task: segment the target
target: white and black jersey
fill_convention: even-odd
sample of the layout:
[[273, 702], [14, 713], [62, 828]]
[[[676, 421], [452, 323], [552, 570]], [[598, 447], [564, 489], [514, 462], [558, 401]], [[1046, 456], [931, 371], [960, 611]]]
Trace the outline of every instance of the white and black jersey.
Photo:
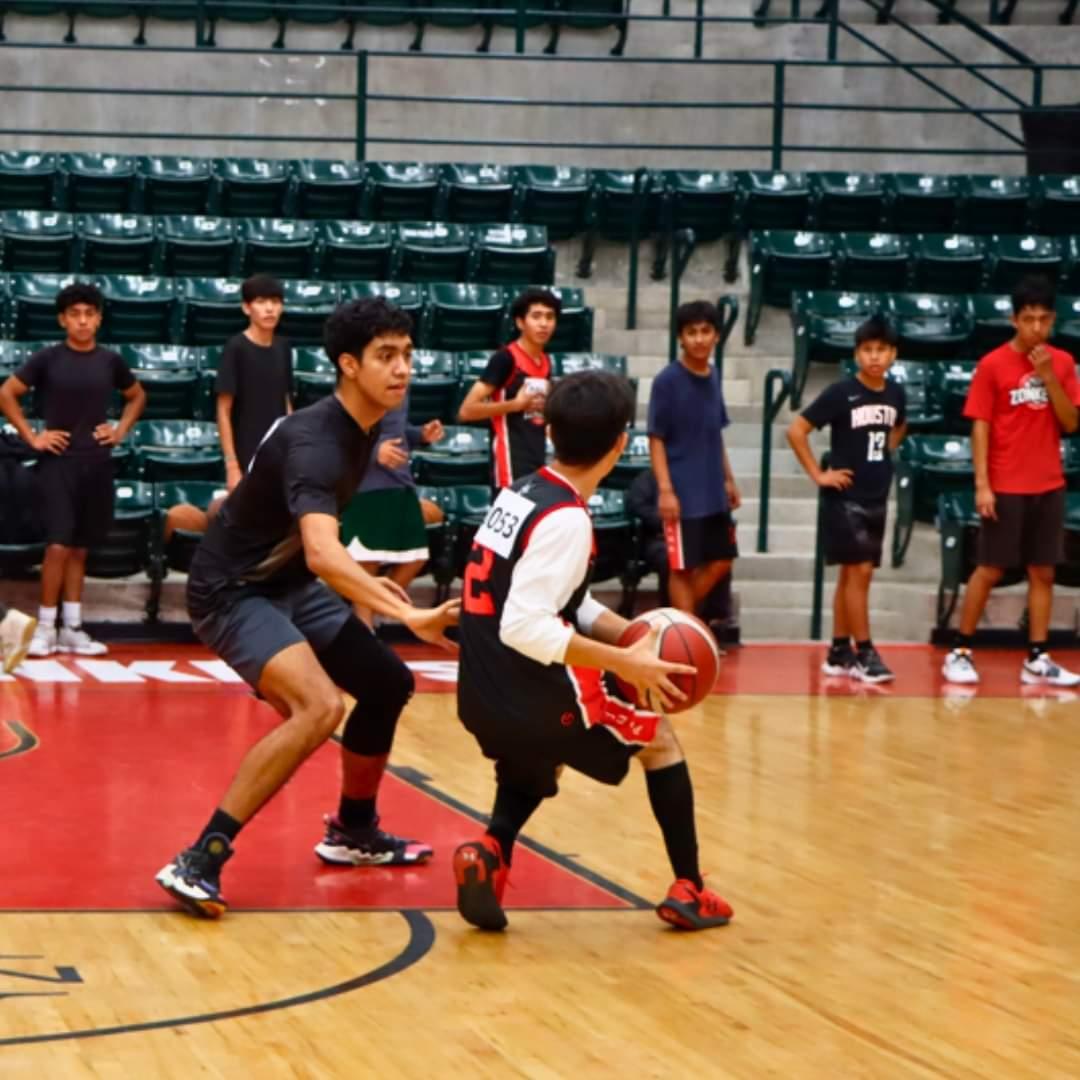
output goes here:
[[887, 379], [882, 390], [876, 391], [867, 387], [855, 376], [830, 384], [801, 414], [815, 428], [830, 427], [830, 467], [834, 469], [851, 469], [853, 484], [842, 491], [825, 489], [826, 496], [868, 503], [887, 500], [893, 474], [889, 437], [891, 432], [906, 421], [906, 398], [902, 384]]

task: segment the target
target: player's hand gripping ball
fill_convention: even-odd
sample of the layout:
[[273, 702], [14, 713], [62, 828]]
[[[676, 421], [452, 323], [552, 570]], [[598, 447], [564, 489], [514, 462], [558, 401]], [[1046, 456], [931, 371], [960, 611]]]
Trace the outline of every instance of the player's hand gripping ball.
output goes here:
[[[652, 625], [658, 628], [656, 643], [657, 655], [665, 661], [693, 666], [697, 670], [694, 675], [674, 674], [670, 680], [687, 695], [686, 701], [674, 703], [669, 713], [682, 712], [701, 702], [712, 690], [719, 674], [720, 657], [713, 635], [706, 625], [693, 616], [674, 608], [666, 607], [646, 612], [634, 619], [620, 637], [618, 644], [623, 647], [628, 646], [647, 634]], [[621, 680], [617, 680], [620, 691], [630, 702], [637, 704], [638, 695], [635, 688]]]

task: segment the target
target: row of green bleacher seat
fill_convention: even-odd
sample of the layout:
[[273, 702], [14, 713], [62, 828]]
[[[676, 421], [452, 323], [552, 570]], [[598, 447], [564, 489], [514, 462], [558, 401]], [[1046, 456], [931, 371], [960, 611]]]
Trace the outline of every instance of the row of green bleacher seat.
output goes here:
[[789, 307], [793, 291], [838, 289], [866, 291], [911, 290], [932, 293], [1007, 292], [1025, 274], [1039, 273], [1056, 282], [1061, 291], [1080, 291], [1080, 234], [1061, 237], [1030, 234], [1003, 234], [986, 237], [966, 234], [921, 233], [915, 234], [766, 230], [750, 234], [750, 297], [744, 335], [747, 345], [753, 342], [763, 305]]
[[519, 224], [466, 225], [440, 222], [385, 223], [350, 220], [319, 220], [113, 213], [74, 214], [63, 211], [8, 210], [0, 212], [0, 270], [27, 273], [87, 273], [225, 277], [266, 273], [284, 277], [342, 280], [471, 281], [495, 284], [553, 283], [556, 259], [544, 227]]
[[[167, 214], [218, 214], [224, 216], [358, 219], [383, 221], [444, 220], [472, 223], [506, 221], [545, 225], [554, 241], [594, 228], [609, 239], [626, 240], [635, 214], [635, 171], [562, 166], [372, 162], [316, 159], [216, 158], [4, 151], [0, 153], [0, 208]], [[1019, 176], [870, 173], [642, 169], [636, 210], [640, 236], [671, 228], [695, 228], [699, 241], [756, 229], [891, 230], [905, 232], [1034, 233], [1056, 235], [1080, 232], [1080, 178], [1067, 175]]]
[[[974, 360], [1013, 337], [1009, 295], [976, 293], [963, 295], [900, 292], [884, 293], [807, 290], [792, 293], [791, 314], [794, 335], [792, 380], [794, 402], [799, 405], [811, 362], [837, 363], [853, 356], [855, 331], [859, 324], [878, 312], [889, 317], [899, 333], [899, 356], [906, 360], [949, 361]], [[1053, 343], [1080, 356], [1080, 296], [1058, 296]]]
[[[321, 344], [324, 320], [340, 302], [370, 296], [384, 296], [414, 316], [414, 343], [423, 348], [456, 351], [495, 348], [516, 336], [508, 308], [522, 287], [469, 283], [343, 282], [282, 279], [285, 307], [280, 329], [293, 344]], [[127, 275], [95, 275], [87, 277], [100, 287], [106, 299], [100, 340], [116, 344], [154, 342], [201, 346], [220, 344], [249, 324], [241, 309], [241, 278], [173, 278]], [[54, 299], [61, 288], [75, 279], [74, 275], [0, 274], [0, 322], [4, 336], [15, 341], [50, 341], [58, 337]], [[583, 289], [546, 286], [560, 297], [563, 309], [550, 347], [553, 351], [592, 351], [593, 310], [586, 306]]]
[[[511, 0], [471, 0], [466, 5], [457, 0], [349, 0], [345, 3], [326, 0], [208, 0], [203, 7], [203, 45], [216, 46], [216, 25], [219, 20], [248, 24], [272, 21], [279, 27], [271, 48], [285, 48], [287, 24], [315, 25], [345, 23], [348, 32], [340, 48], [353, 49], [357, 25], [380, 27], [414, 24], [417, 31], [408, 49], [421, 50], [427, 25], [454, 28], [483, 27], [484, 34], [477, 51], [488, 51], [494, 28], [515, 28], [517, 16]], [[133, 44], [146, 45], [147, 18], [196, 23], [198, 8], [192, 0], [129, 0], [99, 3], [59, 2], [55, 0], [10, 0], [0, 6], [0, 35], [2, 39], [4, 14], [8, 11], [41, 16], [64, 15], [68, 19], [64, 43], [77, 43], [76, 27], [78, 15], [111, 19], [134, 16], [139, 22]], [[611, 55], [622, 55], [629, 25], [624, 17], [630, 0], [529, 0], [526, 27], [549, 26], [552, 33], [543, 52], [555, 55], [563, 28], [599, 29], [614, 26], [619, 31]]]
[[[164, 345], [120, 345], [116, 347], [147, 392], [144, 420], [214, 420], [216, 416], [215, 383], [223, 349]], [[421, 349], [414, 351], [409, 400], [410, 421], [421, 424], [436, 417], [446, 423], [454, 423], [462, 400], [488, 363], [490, 352], [483, 350], [456, 353]], [[334, 390], [337, 372], [323, 350], [317, 347], [296, 347], [293, 353], [294, 402], [297, 408], [307, 406]], [[589, 368], [627, 374], [626, 356], [576, 352], [551, 354], [554, 377]], [[41, 346], [35, 343], [0, 342], [0, 380], [12, 373]], [[33, 419], [41, 414], [33, 391], [22, 399], [24, 414]], [[110, 414], [118, 417], [124, 403], [117, 393]], [[636, 391], [637, 380], [630, 380]]]

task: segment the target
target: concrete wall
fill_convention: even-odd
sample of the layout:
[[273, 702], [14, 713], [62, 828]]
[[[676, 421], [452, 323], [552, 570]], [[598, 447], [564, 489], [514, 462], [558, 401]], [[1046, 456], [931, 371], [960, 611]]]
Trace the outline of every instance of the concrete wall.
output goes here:
[[[547, 29], [530, 32], [527, 60], [481, 58], [469, 52], [479, 38], [478, 29], [429, 29], [425, 50], [457, 49], [452, 59], [410, 54], [370, 58], [369, 89], [372, 93], [424, 95], [435, 100], [423, 103], [370, 102], [368, 116], [368, 158], [577, 163], [618, 167], [769, 167], [773, 119], [771, 107], [774, 68], [691, 63], [692, 25], [650, 22], [632, 28], [628, 55], [662, 56], [673, 63], [627, 62], [605, 57], [614, 31], [567, 31], [557, 59], [539, 57]], [[288, 27], [288, 45], [310, 54], [147, 53], [76, 49], [0, 48], [0, 83], [27, 88], [3, 93], [2, 128], [70, 132], [66, 135], [0, 136], [2, 148], [108, 149], [120, 152], [352, 157], [356, 120], [356, 58], [340, 50], [344, 27]], [[992, 158], [988, 151], [1018, 148], [975, 117], [799, 110], [799, 103], [941, 106], [949, 102], [905, 72], [833, 68], [787, 68], [784, 131], [788, 144], [834, 148], [788, 153], [783, 164], [790, 168], [840, 168], [1023, 171], [1023, 157]], [[704, 32], [706, 57], [819, 59], [825, 56], [825, 30], [819, 26], [779, 26], [764, 31], [747, 26], [713, 25]], [[1078, 30], [1048, 35], [1044, 26], [1002, 29], [1011, 42], [1045, 62], [1072, 62]], [[933, 80], [971, 104], [990, 108], [1010, 105], [1007, 97], [967, 75], [946, 74]], [[77, 27], [80, 44], [114, 45], [132, 40], [134, 20], [82, 20]], [[10, 42], [60, 41], [65, 21], [11, 16], [5, 28]], [[933, 37], [971, 61], [998, 61], [1001, 55], [961, 28], [933, 26]], [[898, 28], [859, 24], [877, 43], [913, 62], [935, 57]], [[221, 23], [217, 39], [222, 46], [266, 48], [276, 33], [276, 26]], [[241, 99], [98, 95], [101, 87], [171, 91], [183, 89], [257, 91], [258, 97]], [[1075, 73], [1048, 73], [1043, 93], [1046, 103], [1077, 100], [1079, 83]], [[407, 26], [363, 32], [358, 39], [371, 48], [404, 49], [414, 31]], [[191, 25], [150, 21], [149, 38], [154, 45], [191, 44]], [[465, 96], [552, 100], [559, 104], [492, 106], [451, 100]], [[875, 60], [873, 50], [844, 35], [841, 59]], [[1009, 73], [999, 81], [1029, 101], [1031, 76]], [[742, 3], [708, 0], [707, 14], [746, 14]], [[424, 146], [413, 139], [472, 139], [476, 146]], [[588, 100], [647, 103], [649, 108], [590, 108]], [[626, 149], [570, 148], [568, 142], [628, 144]], [[660, 0], [635, 0], [634, 13], [659, 12]], [[958, 159], [932, 153], [958, 145], [970, 151]], [[499, 30], [493, 48], [511, 48], [510, 31]], [[674, 14], [690, 14], [689, 0], [673, 0]], [[665, 102], [700, 102], [692, 109], [664, 108]], [[602, 58], [588, 65], [568, 58], [585, 53]], [[760, 151], [724, 151], [730, 145], [761, 145]], [[1015, 119], [997, 118], [1004, 128], [1018, 135]], [[74, 87], [68, 93], [41, 93], [42, 87]], [[134, 138], [138, 132], [161, 132], [158, 137]]]

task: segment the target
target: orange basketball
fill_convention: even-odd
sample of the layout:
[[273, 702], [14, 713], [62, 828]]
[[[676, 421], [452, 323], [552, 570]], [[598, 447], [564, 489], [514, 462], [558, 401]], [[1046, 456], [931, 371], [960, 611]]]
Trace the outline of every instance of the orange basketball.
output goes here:
[[[687, 700], [672, 707], [670, 713], [682, 712], [701, 702], [713, 689], [719, 673], [720, 657], [713, 635], [700, 619], [674, 608], [666, 607], [646, 612], [634, 619], [620, 637], [618, 644], [622, 646], [630, 645], [646, 634], [653, 625], [658, 627], [657, 653], [661, 658], [670, 662], [691, 665], [697, 670], [695, 675], [678, 674], [671, 679], [687, 696]], [[637, 692], [633, 687], [617, 679], [621, 692], [632, 702], [637, 703]]]

